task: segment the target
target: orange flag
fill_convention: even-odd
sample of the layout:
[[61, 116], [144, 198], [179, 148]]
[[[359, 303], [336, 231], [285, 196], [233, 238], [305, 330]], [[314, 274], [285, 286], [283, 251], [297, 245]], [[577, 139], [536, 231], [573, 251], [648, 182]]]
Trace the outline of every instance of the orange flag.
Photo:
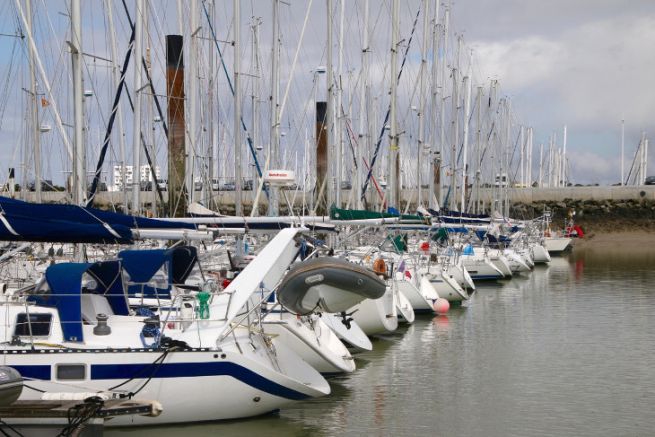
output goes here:
[[50, 105], [50, 104], [43, 96], [41, 99], [41, 103], [42, 107], [46, 107]]

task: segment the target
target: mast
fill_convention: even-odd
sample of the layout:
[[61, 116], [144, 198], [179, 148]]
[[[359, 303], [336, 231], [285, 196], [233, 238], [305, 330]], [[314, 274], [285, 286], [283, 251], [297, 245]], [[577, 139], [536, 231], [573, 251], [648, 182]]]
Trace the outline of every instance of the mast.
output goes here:
[[564, 187], [565, 185], [565, 181], [564, 172], [565, 174], [564, 165], [565, 160], [564, 157], [563, 148], [559, 148], [558, 150], [559, 158], [559, 163], [560, 183], [560, 187]]
[[481, 119], [482, 87], [478, 85], [477, 90], [477, 115], [476, 126], [477, 130], [476, 135], [476, 146], [475, 177], [475, 208], [474, 213], [479, 214], [480, 193], [481, 171], [481, 151], [482, 143], [481, 138], [482, 132]]
[[[38, 69], [45, 92], [48, 98], [48, 102], [54, 114], [56, 125], [59, 131], [69, 159], [73, 160], [74, 156], [74, 151], [69, 139], [67, 132], [62, 120], [55, 97], [52, 91], [49, 80], [39, 56], [31, 30], [26, 32], [27, 34], [27, 41], [34, 60]], [[27, 20], [21, 4], [20, 0], [15, 0], [15, 5], [19, 15], [20, 19], [27, 31], [31, 28], [27, 25]]]
[[[126, 155], [125, 132], [123, 124], [123, 120], [121, 106], [119, 105], [117, 109], [118, 127], [120, 164], [121, 186], [123, 205], [123, 211], [127, 211], [129, 201], [126, 186]], [[115, 28], [113, 18], [113, 2], [110, 0], [105, 0], [106, 4], [110, 43], [111, 49], [111, 57], [113, 66], [112, 70], [113, 82], [114, 87], [117, 88], [120, 81], [120, 69], [118, 63], [118, 58]]]
[[[235, 167], [235, 216], [243, 216], [242, 203], [242, 177], [241, 128], [240, 124], [241, 116], [241, 88], [240, 71], [241, 67], [240, 38], [240, 0], [233, 0], [234, 16], [234, 54], [233, 58], [234, 80], [234, 145]], [[237, 251], [241, 250], [239, 245]]]
[[427, 56], [428, 46], [429, 14], [429, 0], [423, 0], [423, 41], [421, 55], [421, 62], [419, 91], [418, 130], [417, 157], [416, 165], [417, 179], [417, 207], [422, 204], [422, 198], [421, 173], [422, 161], [421, 159], [425, 145], [425, 133], [426, 135], [425, 120], [426, 92]]
[[438, 61], [442, 27], [438, 22], [440, 5], [440, 0], [436, 0], [433, 19], [434, 23], [432, 45], [432, 69], [431, 73], [432, 79], [432, 85], [431, 102], [432, 114], [431, 118], [432, 122], [430, 151], [429, 170], [429, 193], [428, 206], [439, 207], [432, 202], [436, 201], [437, 205], [439, 201], [439, 196], [437, 188], [438, 184], [436, 177], [439, 170], [441, 154], [437, 149], [437, 142], [436, 127], [437, 113], [440, 113], [442, 93], [442, 85], [439, 73], [441, 69]]
[[[35, 56], [31, 49], [29, 51], [30, 90], [32, 100], [31, 111], [32, 136], [34, 161], [35, 183], [35, 196], [38, 203], [42, 202], [41, 183], [41, 160], [40, 141], [39, 118], [38, 108], [39, 102], [37, 95], [35, 63]], [[28, 27], [27, 31], [30, 35], [32, 32], [32, 21], [31, 0], [26, 0], [26, 7], [27, 23]], [[24, 170], [24, 174], [28, 173]]]
[[138, 215], [140, 210], [140, 155], [141, 149], [140, 145], [141, 137], [141, 117], [142, 95], [140, 91], [142, 80], [142, 67], [141, 67], [143, 35], [143, 18], [144, 4], [143, 0], [136, 0], [135, 35], [135, 49], [134, 56], [135, 60], [134, 71], [134, 86], [135, 90], [134, 105], [133, 134], [133, 168], [132, 177], [133, 181], [132, 188], [132, 210], [133, 214]]
[[563, 137], [562, 153], [561, 160], [561, 172], [562, 186], [566, 187], [567, 183], [566, 166], [566, 159], [567, 137], [567, 127], [566, 125], [564, 126]]
[[85, 203], [86, 192], [85, 151], [84, 145], [83, 94], [82, 72], [81, 19], [80, 0], [71, 0], [71, 36], [72, 64], [74, 108], [74, 144], [75, 150], [73, 162], [73, 200], [76, 205], [81, 205]]
[[[207, 113], [208, 115], [207, 119], [208, 130], [207, 135], [208, 145], [207, 149], [208, 163], [207, 167], [208, 171], [208, 183], [203, 184], [205, 206], [211, 208], [214, 201], [212, 196], [214, 181], [216, 179], [215, 168], [215, 160], [216, 134], [214, 112], [214, 103], [215, 81], [214, 74], [216, 67], [214, 52], [211, 48], [208, 51], [209, 57], [208, 90]], [[215, 0], [209, 1], [209, 15], [212, 22], [215, 21]]]
[[543, 189], [543, 163], [544, 165], [543, 158], [543, 149], [544, 147], [542, 142], [540, 145], [540, 149], [539, 170], [539, 181], [538, 186]]
[[638, 185], [642, 185], [645, 183], [646, 171], [646, 156], [647, 144], [646, 133], [642, 130], [642, 136], [640, 146], [640, 158], [638, 178], [636, 184]]
[[522, 125], [520, 126], [519, 137], [520, 158], [519, 167], [519, 179], [521, 187], [523, 187], [525, 174], [524, 169], [524, 126]]
[[[150, 193], [151, 197], [150, 210], [152, 217], [157, 217], [157, 173], [157, 166], [155, 142], [155, 127], [153, 121], [153, 98], [146, 99], [146, 114], [147, 140], [144, 146], [151, 159], [147, 161], [148, 169], [145, 180], [152, 179], [150, 186]], [[144, 68], [146, 73], [146, 80], [152, 77], [152, 69], [149, 24], [148, 3], [146, 2], [142, 11], [143, 17], [145, 48], [145, 64]]]
[[467, 179], [467, 158], [468, 148], [469, 126], [471, 91], [471, 63], [469, 58], [469, 65], [467, 74], [464, 78], [463, 86], [465, 91], [464, 104], [464, 117], [463, 121], [464, 125], [463, 137], [463, 148], [462, 179], [461, 199], [460, 208], [460, 212], [464, 212], [465, 208]]
[[451, 154], [450, 163], [451, 169], [450, 193], [447, 206], [450, 211], [455, 204], [454, 198], [456, 198], [456, 171], [457, 157], [458, 131], [459, 107], [458, 102], [459, 98], [458, 93], [458, 79], [457, 68], [452, 68], [452, 94], [451, 101], [452, 105], [451, 124]]
[[391, 85], [390, 131], [389, 174], [389, 178], [387, 188], [389, 194], [387, 205], [399, 208], [398, 188], [399, 154], [396, 113], [397, 83], [398, 68], [397, 63], [397, 53], [399, 42], [399, 0], [392, 0], [392, 30], [391, 53], [391, 71], [390, 75]]
[[645, 132], [644, 134], [643, 155], [643, 175], [642, 184], [645, 184], [645, 180], [647, 176], [648, 153], [648, 147], [649, 143], [648, 138], [645, 136]]
[[489, 103], [488, 105], [490, 113], [495, 110], [491, 115], [495, 118], [491, 121], [490, 136], [485, 143], [490, 155], [488, 161], [490, 164], [490, 180], [492, 183], [490, 206], [490, 211], [492, 212], [497, 211], [498, 197], [498, 184], [496, 184], [497, 149], [499, 146], [498, 136], [499, 128], [494, 128], [500, 124], [500, 103], [497, 99], [497, 80], [491, 79], [489, 87]]
[[625, 185], [624, 170], [624, 157], [625, 135], [625, 122], [623, 118], [621, 121], [621, 158], [620, 162], [621, 168], [621, 180], [620, 185], [623, 186]]
[[[501, 172], [501, 184], [503, 192], [504, 204], [504, 211], [503, 213], [505, 217], [509, 217], [509, 202], [508, 193], [509, 175], [510, 171], [509, 166], [509, 160], [511, 145], [511, 104], [509, 98], [505, 98], [506, 112], [506, 124], [505, 149], [504, 172]], [[505, 177], [503, 177], [503, 173], [505, 173]]]
[[343, 118], [344, 116], [342, 108], [343, 92], [343, 48], [345, 0], [340, 0], [340, 7], [339, 40], [338, 67], [338, 76], [336, 114], [336, 133], [337, 142], [336, 165], [336, 202], [338, 208], [342, 207], [341, 197], [341, 184], [343, 176]]
[[[270, 139], [269, 168], [276, 168], [279, 164], [280, 147], [279, 118], [279, 49], [280, 40], [279, 27], [279, 0], [273, 0], [273, 27], [272, 50], [271, 89], [270, 129]], [[279, 196], [278, 187], [272, 184], [271, 187], [268, 212], [270, 217], [279, 215]]]
[[553, 151], [553, 146], [554, 142], [551, 134], [549, 147], [548, 164], [548, 187], [551, 188], [553, 187], [553, 176], [552, 178], [553, 171], [552, 167], [553, 167], [552, 161], [553, 161], [552, 157]]
[[[363, 85], [361, 86], [360, 105], [360, 113], [359, 118], [360, 124], [359, 143], [356, 152], [356, 159], [357, 163], [355, 187], [360, 191], [363, 184], [362, 178], [363, 162], [363, 151], [369, 149], [370, 131], [368, 128], [369, 123], [366, 114], [367, 111], [370, 87], [369, 80], [369, 55], [370, 51], [369, 42], [369, 0], [365, 0], [364, 7], [364, 25], [362, 55], [362, 75]], [[364, 209], [362, 197], [357, 195], [357, 209]]]
[[532, 162], [533, 144], [533, 131], [532, 127], [528, 127], [527, 146], [527, 183], [529, 187], [532, 187], [532, 166], [533, 160]]
[[197, 126], [198, 60], [198, 46], [196, 33], [199, 29], [198, 22], [198, 5], [197, 0], [191, 0], [189, 7], [190, 24], [189, 41], [190, 46], [189, 61], [189, 82], [188, 99], [189, 121], [187, 127], [186, 156], [187, 160], [186, 165], [186, 185], [189, 204], [196, 200], [195, 189], [196, 149], [198, 137], [197, 132]]
[[[333, 49], [332, 45], [333, 37], [333, 27], [332, 18], [333, 4], [332, 0], [327, 0], [327, 68], [327, 94], [326, 98], [327, 104], [326, 118], [328, 123], [327, 130], [327, 162], [328, 164], [325, 191], [327, 195], [326, 209], [328, 212], [334, 201], [334, 181], [333, 177], [334, 173], [333, 169], [334, 167], [333, 161], [334, 157], [334, 136], [333, 132], [334, 126], [333, 113], [334, 115], [333, 98]], [[320, 194], [322, 187], [317, 186], [316, 189]]]
[[[447, 68], [446, 55], [448, 47], [449, 37], [450, 5], [448, 3], [445, 9], [444, 18], [442, 43], [443, 57], [441, 64], [441, 77], [439, 83], [441, 92], [440, 107], [440, 128], [439, 151], [440, 162], [444, 159], [445, 139], [446, 120], [445, 115], [445, 101], [447, 97], [445, 95], [446, 74]], [[437, 189], [437, 203], [441, 202], [441, 185]], [[436, 170], [440, 172], [440, 168]]]
[[[254, 151], [257, 151], [260, 147], [260, 101], [261, 69], [259, 55], [259, 29], [261, 22], [261, 18], [255, 17], [251, 26], [253, 42], [252, 47], [252, 57], [251, 64], [254, 68], [253, 75], [253, 89], [251, 98], [252, 122], [252, 139]], [[259, 186], [259, 175], [255, 168], [252, 181], [257, 182], [256, 186]]]

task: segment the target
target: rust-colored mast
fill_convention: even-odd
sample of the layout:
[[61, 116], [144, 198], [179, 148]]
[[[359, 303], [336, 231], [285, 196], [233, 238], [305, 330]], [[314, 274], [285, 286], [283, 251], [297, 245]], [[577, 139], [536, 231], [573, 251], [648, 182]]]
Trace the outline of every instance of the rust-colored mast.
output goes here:
[[184, 80], [183, 45], [183, 37], [179, 35], [166, 35], [166, 51], [167, 65], [166, 72], [168, 105], [167, 112], [169, 130], [168, 139], [168, 200], [169, 216], [174, 217], [184, 216], [186, 209], [186, 195], [184, 191], [185, 171], [185, 108], [184, 103], [185, 99]]
[[316, 104], [316, 125], [315, 129], [316, 147], [316, 173], [315, 200], [315, 211], [320, 214], [327, 213], [326, 202], [326, 192], [328, 188], [326, 180], [328, 166], [327, 151], [327, 131], [326, 127], [327, 119], [327, 103], [319, 100]]

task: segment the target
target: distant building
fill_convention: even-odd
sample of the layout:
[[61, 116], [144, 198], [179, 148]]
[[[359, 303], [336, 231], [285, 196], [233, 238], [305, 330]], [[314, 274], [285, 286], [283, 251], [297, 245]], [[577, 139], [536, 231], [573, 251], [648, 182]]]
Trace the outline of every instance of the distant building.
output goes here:
[[[115, 190], [121, 190], [123, 186], [122, 170], [122, 166], [116, 164], [113, 168], [113, 185]], [[153, 180], [152, 173], [149, 165], [141, 165], [139, 173], [139, 182], [152, 182]], [[126, 187], [131, 187], [134, 181], [133, 166], [127, 164], [124, 168]], [[157, 179], [160, 179], [160, 170], [159, 166], [155, 166], [155, 174]]]
[[[140, 167], [140, 181], [143, 182], [152, 182], [153, 180], [151, 169], [149, 165], [144, 165]], [[160, 179], [160, 170], [159, 166], [155, 166], [154, 172], [156, 176], [156, 179]]]

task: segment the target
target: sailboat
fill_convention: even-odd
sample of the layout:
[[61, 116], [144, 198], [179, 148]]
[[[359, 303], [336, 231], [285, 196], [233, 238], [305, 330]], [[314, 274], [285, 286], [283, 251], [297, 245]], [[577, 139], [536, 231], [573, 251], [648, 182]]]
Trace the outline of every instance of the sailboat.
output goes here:
[[[40, 283], [3, 298], [0, 319], [3, 325], [1, 353], [5, 356], [5, 363], [19, 371], [24, 378], [29, 379], [32, 389], [24, 391], [20, 399], [39, 399], [43, 393], [68, 392], [107, 393], [111, 396], [156, 399], [166, 406], [165, 411], [157, 418], [141, 417], [118, 418], [109, 425], [147, 425], [240, 418], [266, 413], [294, 401], [329, 394], [330, 387], [320, 374], [281, 342], [272, 347], [269, 337], [259, 330], [259, 313], [265, 292], [280, 280], [288, 264], [296, 257], [298, 250], [295, 240], [299, 229], [288, 229], [280, 232], [224, 291], [217, 294], [208, 292], [195, 303], [198, 310], [187, 315], [187, 323], [150, 316], [137, 316], [129, 311], [125, 289], [129, 282], [118, 261], [90, 263], [63, 263], [50, 266]], [[209, 386], [221, 386], [222, 390], [205, 390]]]

